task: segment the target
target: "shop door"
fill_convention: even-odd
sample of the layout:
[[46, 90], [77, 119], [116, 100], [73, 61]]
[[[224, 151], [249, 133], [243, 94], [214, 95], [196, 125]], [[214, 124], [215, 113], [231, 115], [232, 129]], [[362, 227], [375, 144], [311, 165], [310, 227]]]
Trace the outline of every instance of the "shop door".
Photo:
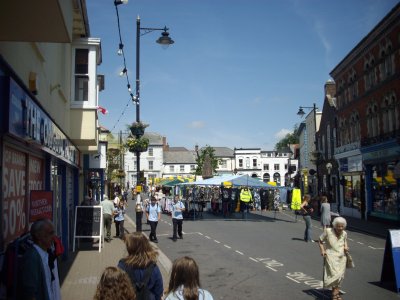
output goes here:
[[52, 184], [51, 188], [53, 192], [53, 223], [55, 226], [57, 235], [60, 236], [62, 235], [62, 217], [61, 213], [62, 195], [62, 176], [57, 174], [57, 166], [53, 166], [52, 175]]

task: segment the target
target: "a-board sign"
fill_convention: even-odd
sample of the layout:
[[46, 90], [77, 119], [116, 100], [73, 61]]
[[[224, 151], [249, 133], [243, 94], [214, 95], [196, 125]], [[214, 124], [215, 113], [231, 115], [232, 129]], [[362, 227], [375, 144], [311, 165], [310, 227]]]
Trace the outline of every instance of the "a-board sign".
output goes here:
[[101, 248], [101, 240], [103, 232], [103, 228], [102, 223], [103, 223], [102, 210], [102, 206], [76, 206], [75, 217], [74, 236], [74, 240], [73, 251], [75, 251], [75, 238], [100, 238], [99, 245], [99, 253]]
[[385, 246], [384, 258], [383, 263], [381, 277], [381, 283], [387, 283], [392, 284], [398, 294], [400, 291], [400, 230], [398, 229], [396, 230], [389, 230]]

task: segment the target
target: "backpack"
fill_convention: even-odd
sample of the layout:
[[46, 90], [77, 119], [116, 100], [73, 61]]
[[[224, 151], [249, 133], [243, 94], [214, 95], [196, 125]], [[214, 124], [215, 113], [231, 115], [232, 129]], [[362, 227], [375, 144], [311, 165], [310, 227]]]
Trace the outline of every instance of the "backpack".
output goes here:
[[143, 281], [141, 282], [136, 282], [135, 277], [134, 269], [130, 268], [123, 262], [122, 263], [122, 269], [127, 272], [135, 289], [136, 293], [136, 300], [148, 300], [155, 299], [154, 295], [153, 294], [148, 288], [148, 284], [153, 270], [155, 266], [155, 264], [153, 263], [146, 267], [144, 274]]

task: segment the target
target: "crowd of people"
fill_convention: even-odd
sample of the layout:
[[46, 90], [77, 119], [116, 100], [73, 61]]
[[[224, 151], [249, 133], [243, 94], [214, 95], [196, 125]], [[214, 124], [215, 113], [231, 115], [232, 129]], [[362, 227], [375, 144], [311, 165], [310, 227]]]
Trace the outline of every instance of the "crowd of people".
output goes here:
[[209, 292], [201, 288], [200, 282], [199, 269], [197, 264], [193, 258], [185, 256], [175, 260], [172, 267], [168, 288], [164, 289], [162, 274], [157, 264], [158, 252], [151, 244], [145, 235], [140, 232], [134, 232], [126, 236], [125, 241], [126, 249], [128, 254], [118, 262], [117, 267], [111, 266], [105, 269], [98, 284], [94, 299], [97, 300], [109, 300], [113, 299], [132, 300], [138, 300], [142, 299], [151, 300], [212, 300], [213, 298]]

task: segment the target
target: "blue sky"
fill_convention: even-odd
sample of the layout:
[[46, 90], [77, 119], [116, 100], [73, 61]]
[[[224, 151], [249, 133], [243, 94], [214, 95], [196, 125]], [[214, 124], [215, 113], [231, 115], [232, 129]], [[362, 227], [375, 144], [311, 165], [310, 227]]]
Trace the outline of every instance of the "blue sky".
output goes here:
[[[155, 31], [141, 37], [140, 60], [141, 101], [139, 118], [150, 125], [146, 130], [166, 136], [169, 146], [182, 146], [192, 150], [197, 143], [200, 147], [208, 145], [234, 148], [259, 147], [265, 150], [273, 150], [276, 142], [302, 120], [296, 115], [299, 106], [311, 106], [314, 102], [322, 109], [325, 82], [330, 78], [329, 73], [356, 45], [396, 4], [398, 0], [263, 0], [129, 0], [128, 4], [118, 6], [122, 36], [129, 78], [134, 94], [136, 59], [136, 16], [141, 16], [141, 27], [162, 28], [166, 25], [175, 44], [164, 50], [156, 42], [161, 32]], [[117, 19], [113, 0], [86, 0], [92, 37], [101, 38], [103, 61], [98, 71], [105, 76], [105, 90], [100, 93], [99, 104], [110, 112], [100, 116], [100, 124], [116, 134], [136, 119], [135, 106], [130, 100], [125, 77], [120, 77], [119, 73], [123, 68], [123, 58], [117, 55], [119, 41]]]

